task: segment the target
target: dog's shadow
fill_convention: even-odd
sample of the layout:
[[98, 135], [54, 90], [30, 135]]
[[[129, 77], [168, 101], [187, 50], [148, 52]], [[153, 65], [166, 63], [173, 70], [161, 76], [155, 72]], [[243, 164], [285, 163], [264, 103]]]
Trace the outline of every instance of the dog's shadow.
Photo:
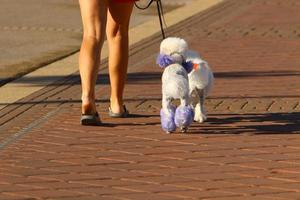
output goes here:
[[294, 112], [292, 113], [276, 113], [254, 114], [224, 114], [212, 115], [205, 123], [201, 124], [194, 123], [189, 131], [192, 134], [244, 134], [242, 133], [249, 134], [300, 134], [300, 112]]

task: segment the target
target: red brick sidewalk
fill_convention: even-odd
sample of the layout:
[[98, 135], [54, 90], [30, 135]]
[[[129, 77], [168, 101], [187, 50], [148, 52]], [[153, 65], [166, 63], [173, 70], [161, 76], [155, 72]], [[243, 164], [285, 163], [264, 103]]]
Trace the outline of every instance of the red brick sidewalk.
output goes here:
[[107, 114], [109, 91], [107, 70], [101, 70], [97, 92], [99, 103], [98, 108], [106, 125], [99, 127], [83, 127], [79, 125], [80, 103], [80, 89], [78, 73], [68, 77], [39, 91], [12, 105], [6, 107], [0, 111], [0, 200], [19, 199], [92, 200], [105, 199], [169, 199], [256, 200], [282, 200], [300, 199], [300, 69], [300, 3], [296, 0], [229, 0], [219, 6], [197, 15], [167, 30], [169, 35], [184, 37], [193, 49], [198, 50], [210, 64], [215, 72], [216, 82], [213, 93], [206, 103], [209, 115], [208, 122], [200, 125], [195, 123], [187, 134], [179, 134], [167, 135], [162, 132], [159, 123], [159, 114], [161, 95], [160, 69], [155, 65], [155, 58], [159, 48], [160, 36], [156, 35], [131, 48], [130, 66], [126, 91], [126, 104], [133, 115], [129, 119], [110, 119]]

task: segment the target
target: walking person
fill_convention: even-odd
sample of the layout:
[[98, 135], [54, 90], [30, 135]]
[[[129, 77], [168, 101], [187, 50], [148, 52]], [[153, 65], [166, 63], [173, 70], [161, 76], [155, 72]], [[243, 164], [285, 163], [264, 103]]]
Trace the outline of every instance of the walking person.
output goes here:
[[110, 117], [126, 117], [128, 113], [123, 101], [123, 94], [125, 82], [127, 75], [129, 48], [128, 34], [130, 17], [133, 9], [134, 0], [79, 0], [81, 14], [83, 26], [83, 36], [79, 59], [79, 68], [81, 80], [82, 92], [82, 108], [81, 125], [97, 125], [101, 123], [100, 118], [96, 109], [95, 94], [95, 88], [100, 62], [102, 48], [105, 36], [105, 29], [108, 42], [109, 50], [109, 74], [111, 87], [111, 91], [109, 113]]

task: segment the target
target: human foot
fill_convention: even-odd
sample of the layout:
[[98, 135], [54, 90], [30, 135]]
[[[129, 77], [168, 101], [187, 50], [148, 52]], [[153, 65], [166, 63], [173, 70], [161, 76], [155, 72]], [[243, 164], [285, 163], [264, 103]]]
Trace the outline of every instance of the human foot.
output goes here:
[[113, 101], [112, 99], [110, 104], [109, 111], [109, 116], [111, 117], [118, 118], [122, 118], [127, 117], [129, 113], [127, 109], [126, 110], [126, 106], [122, 103], [124, 102], [118, 101]]
[[125, 105], [123, 105], [123, 111], [117, 113], [112, 111], [111, 107], [109, 107], [109, 116], [113, 118], [124, 118], [128, 117], [129, 113], [129, 111], [127, 110]]
[[96, 110], [96, 108], [95, 101], [90, 99], [91, 98], [82, 98], [82, 113], [80, 121], [81, 125], [97, 125], [101, 124], [101, 121], [98, 113]]
[[97, 113], [96, 109], [95, 100], [91, 98], [86, 97], [82, 97], [82, 114], [93, 114]]
[[101, 121], [98, 113], [97, 112], [93, 114], [82, 114], [81, 117], [80, 121], [81, 125], [92, 126], [96, 126], [101, 124]]

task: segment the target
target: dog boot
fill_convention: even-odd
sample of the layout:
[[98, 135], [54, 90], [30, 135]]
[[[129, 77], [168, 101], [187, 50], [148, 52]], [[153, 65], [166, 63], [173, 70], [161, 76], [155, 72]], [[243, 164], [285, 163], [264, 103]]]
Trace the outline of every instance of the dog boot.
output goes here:
[[170, 110], [169, 108], [167, 111], [163, 109], [161, 109], [160, 113], [161, 121], [161, 125], [163, 130], [167, 132], [165, 133], [171, 133], [175, 131], [176, 130], [176, 126], [174, 120], [175, 112], [175, 108], [176, 110], [175, 106], [172, 106]]
[[189, 106], [180, 106], [176, 109], [175, 118], [175, 122], [176, 126], [180, 128], [181, 130], [181, 132], [186, 132], [188, 128], [191, 124], [193, 121], [194, 117], [194, 113], [193, 109]]

